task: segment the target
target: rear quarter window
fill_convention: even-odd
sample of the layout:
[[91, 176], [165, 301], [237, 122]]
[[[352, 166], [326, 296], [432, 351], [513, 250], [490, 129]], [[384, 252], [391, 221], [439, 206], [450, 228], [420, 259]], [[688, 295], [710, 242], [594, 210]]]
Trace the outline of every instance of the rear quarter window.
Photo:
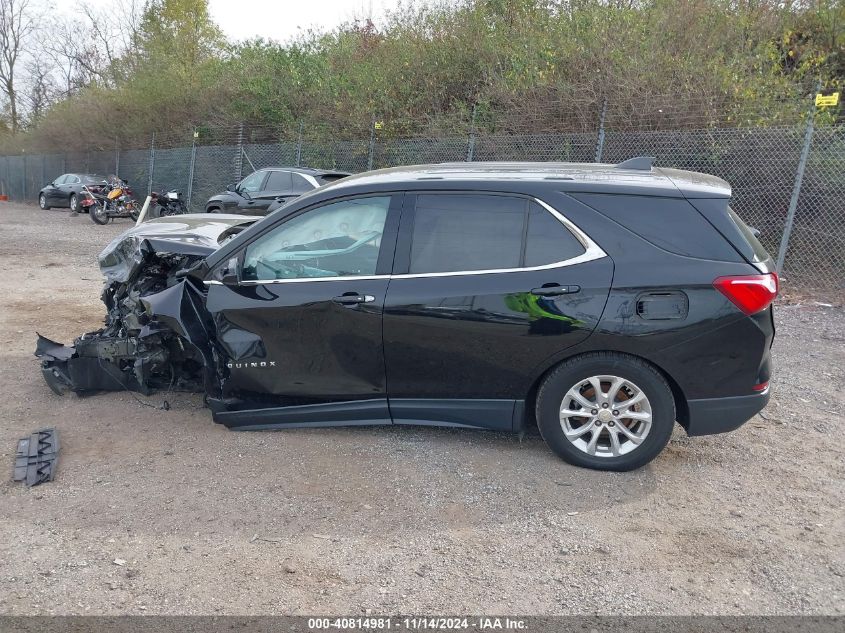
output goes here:
[[753, 261], [758, 262], [762, 262], [769, 258], [769, 254], [763, 246], [749, 226], [728, 206], [728, 213], [731, 219], [739, 230], [742, 237], [751, 249], [753, 256]]
[[621, 226], [663, 250], [683, 256], [722, 261], [741, 261], [738, 253], [712, 225], [686, 199], [627, 195], [603, 194], [572, 194], [576, 199], [589, 206]]

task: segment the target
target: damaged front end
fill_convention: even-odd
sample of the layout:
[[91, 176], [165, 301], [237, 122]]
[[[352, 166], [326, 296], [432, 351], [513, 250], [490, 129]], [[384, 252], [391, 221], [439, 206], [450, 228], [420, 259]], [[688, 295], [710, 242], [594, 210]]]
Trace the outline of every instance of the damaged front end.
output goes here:
[[179, 216], [149, 222], [129, 230], [109, 245], [98, 257], [105, 279], [105, 286], [101, 297], [106, 307], [105, 327], [78, 337], [70, 347], [38, 335], [35, 355], [40, 359], [43, 377], [57, 395], [69, 390], [81, 395], [95, 391], [128, 390], [148, 395], [156, 390], [203, 391], [214, 383], [216, 362], [209, 335], [211, 325], [205, 311], [203, 285], [191, 273], [202, 268], [205, 258], [256, 219], [242, 216], [215, 216], [213, 220], [198, 216]]

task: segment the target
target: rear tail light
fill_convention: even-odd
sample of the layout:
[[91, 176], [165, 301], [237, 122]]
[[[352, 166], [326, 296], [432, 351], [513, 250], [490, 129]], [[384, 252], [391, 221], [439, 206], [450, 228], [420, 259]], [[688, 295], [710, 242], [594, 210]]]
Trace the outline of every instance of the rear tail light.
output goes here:
[[713, 281], [713, 286], [723, 294], [743, 312], [748, 315], [754, 314], [767, 308], [777, 296], [779, 284], [777, 273], [740, 276], [722, 276]]
[[763, 392], [768, 389], [769, 385], [769, 381], [765, 381], [765, 382], [760, 383], [752, 387], [752, 390], [756, 392]]

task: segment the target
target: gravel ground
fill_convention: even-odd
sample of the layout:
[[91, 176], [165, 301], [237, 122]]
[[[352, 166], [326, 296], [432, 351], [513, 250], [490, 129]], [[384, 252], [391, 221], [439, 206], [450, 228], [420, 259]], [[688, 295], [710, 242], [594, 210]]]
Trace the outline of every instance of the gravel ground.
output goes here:
[[99, 326], [103, 313], [95, 254], [130, 223], [123, 219], [103, 228], [64, 212], [0, 202], [0, 292], [4, 298], [0, 319], [0, 384], [6, 405], [0, 415], [0, 442], [10, 474], [16, 440], [42, 425], [58, 427], [63, 447], [56, 481], [30, 489], [6, 479], [0, 483], [0, 614], [361, 614], [365, 613], [672, 614], [845, 614], [845, 462], [842, 443], [845, 370], [845, 310], [829, 296], [781, 302], [776, 317], [774, 398], [767, 410], [734, 433], [689, 440], [679, 428], [665, 452], [648, 467], [626, 474], [584, 471], [557, 460], [534, 432], [523, 439], [490, 432], [391, 427], [234, 433], [214, 424], [197, 395], [170, 396], [171, 410], [160, 410], [161, 396], [137, 399], [127, 393], [58, 397], [48, 390], [32, 354], [36, 331], [63, 342]]

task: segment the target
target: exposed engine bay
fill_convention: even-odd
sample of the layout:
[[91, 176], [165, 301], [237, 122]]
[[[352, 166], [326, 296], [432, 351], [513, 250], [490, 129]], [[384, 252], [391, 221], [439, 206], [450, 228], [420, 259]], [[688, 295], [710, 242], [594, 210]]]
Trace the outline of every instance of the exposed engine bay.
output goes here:
[[203, 392], [217, 376], [218, 362], [210, 332], [214, 330], [203, 307], [204, 286], [188, 273], [202, 265], [206, 257], [257, 219], [252, 217], [215, 215], [212, 222], [206, 215], [168, 217], [138, 226], [120, 236], [99, 254], [99, 263], [106, 280], [101, 297], [106, 309], [104, 328], [77, 337], [72, 346], [66, 346], [39, 335], [35, 355], [41, 360], [42, 372], [50, 388], [58, 394], [70, 390], [80, 395], [105, 390], [127, 390], [148, 395], [158, 390]]

